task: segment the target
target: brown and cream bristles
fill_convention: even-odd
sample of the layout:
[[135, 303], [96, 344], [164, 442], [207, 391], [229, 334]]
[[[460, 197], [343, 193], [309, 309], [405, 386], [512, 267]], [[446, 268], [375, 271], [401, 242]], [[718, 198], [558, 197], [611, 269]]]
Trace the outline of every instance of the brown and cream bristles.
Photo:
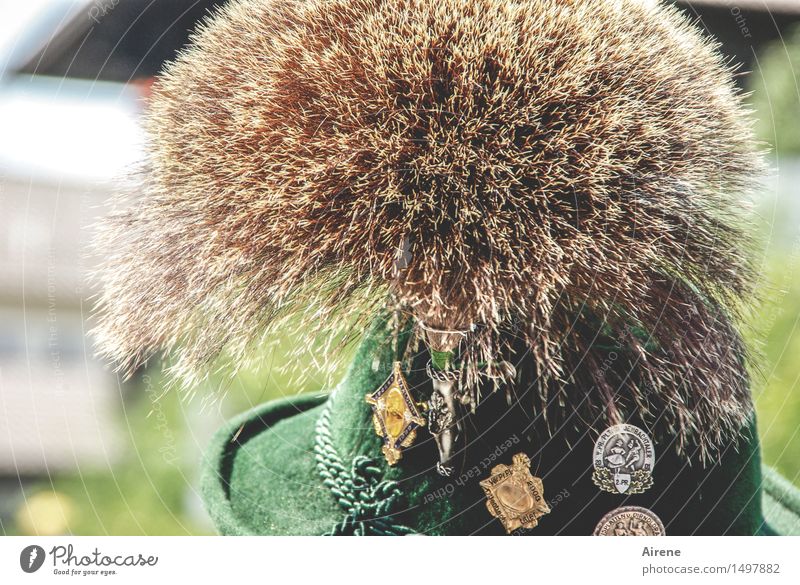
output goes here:
[[[140, 197], [107, 221], [98, 244], [109, 256], [99, 275], [103, 286], [97, 334], [102, 351], [129, 372], [162, 349], [174, 355], [177, 376], [192, 385], [225, 355], [236, 366], [274, 332], [292, 331], [297, 349], [357, 337], [386, 306], [395, 302], [410, 316], [441, 329], [465, 330], [476, 325], [467, 365], [475, 382], [480, 364], [520, 360], [519, 342], [534, 365], [539, 407], [555, 399], [570, 408], [583, 403], [599, 425], [618, 420], [637, 407], [684, 441], [712, 448], [746, 422], [751, 410], [743, 348], [736, 332], [736, 320], [751, 283], [746, 232], [739, 227], [739, 209], [760, 168], [746, 115], [727, 66], [709, 41], [675, 7], [639, 0], [246, 0], [230, 2], [209, 19], [155, 86], [146, 121], [148, 161]], [[625, 349], [611, 367], [605, 366], [609, 351], [604, 339]], [[408, 256], [398, 270], [398, 249]]]

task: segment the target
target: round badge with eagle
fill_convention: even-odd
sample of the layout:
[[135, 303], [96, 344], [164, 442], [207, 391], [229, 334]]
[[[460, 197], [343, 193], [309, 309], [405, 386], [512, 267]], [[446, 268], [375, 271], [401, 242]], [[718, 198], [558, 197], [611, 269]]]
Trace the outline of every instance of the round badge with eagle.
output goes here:
[[628, 494], [642, 493], [653, 485], [652, 471], [654, 466], [655, 456], [653, 442], [644, 430], [630, 424], [620, 424], [609, 427], [598, 438], [595, 444], [593, 459], [594, 471], [591, 479], [602, 490], [613, 493]]

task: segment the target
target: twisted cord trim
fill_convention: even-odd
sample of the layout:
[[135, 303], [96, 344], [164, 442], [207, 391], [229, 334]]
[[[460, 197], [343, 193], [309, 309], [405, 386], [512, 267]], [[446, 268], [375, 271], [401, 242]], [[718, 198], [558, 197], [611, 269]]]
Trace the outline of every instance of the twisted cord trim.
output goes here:
[[316, 425], [315, 443], [314, 450], [317, 469], [325, 486], [329, 489], [345, 513], [344, 518], [325, 535], [402, 535], [415, 534], [412, 529], [391, 521], [392, 511], [401, 494], [397, 482], [383, 479], [380, 466], [371, 458], [364, 456], [357, 456], [348, 469], [333, 445], [330, 423], [333, 400], [333, 395], [327, 402]]

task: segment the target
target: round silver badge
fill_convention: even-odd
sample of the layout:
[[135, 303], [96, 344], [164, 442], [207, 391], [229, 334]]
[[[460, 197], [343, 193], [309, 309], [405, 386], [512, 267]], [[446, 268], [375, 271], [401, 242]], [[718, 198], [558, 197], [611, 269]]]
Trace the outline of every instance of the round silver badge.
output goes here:
[[626, 506], [611, 511], [602, 518], [594, 530], [594, 536], [665, 536], [665, 529], [663, 523], [656, 514], [645, 508], [634, 506]]
[[601, 489], [612, 493], [629, 494], [637, 494], [643, 492], [653, 485], [652, 473], [655, 457], [653, 442], [644, 430], [626, 423], [608, 427], [598, 438], [595, 444], [593, 460], [594, 470], [592, 480]]

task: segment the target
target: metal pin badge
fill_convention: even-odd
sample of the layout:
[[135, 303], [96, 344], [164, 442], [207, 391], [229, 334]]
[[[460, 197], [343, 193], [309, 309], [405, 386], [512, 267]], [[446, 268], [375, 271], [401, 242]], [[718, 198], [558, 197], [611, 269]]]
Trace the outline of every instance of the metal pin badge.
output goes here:
[[598, 438], [595, 444], [593, 458], [594, 472], [591, 479], [602, 490], [613, 493], [628, 494], [637, 494], [643, 492], [653, 485], [652, 471], [654, 466], [655, 454], [652, 441], [645, 431], [633, 425], [627, 424], [610, 426]]
[[593, 534], [597, 536], [665, 536], [665, 529], [663, 523], [655, 513], [645, 508], [634, 506], [627, 506], [613, 510], [605, 515], [598, 524]]
[[383, 438], [384, 442], [382, 450], [387, 462], [391, 466], [395, 465], [402, 457], [402, 449], [410, 446], [416, 438], [417, 428], [425, 425], [425, 420], [420, 413], [409, 391], [408, 385], [402, 371], [400, 362], [394, 362], [392, 373], [382, 385], [374, 393], [366, 395], [366, 402], [372, 406], [373, 414], [373, 425], [377, 435]]
[[487, 497], [486, 505], [489, 512], [503, 523], [508, 534], [519, 528], [533, 528], [538, 525], [539, 518], [551, 511], [544, 497], [542, 480], [531, 475], [529, 457], [522, 452], [513, 456], [511, 466], [499, 465], [493, 468], [490, 477], [480, 482]]

